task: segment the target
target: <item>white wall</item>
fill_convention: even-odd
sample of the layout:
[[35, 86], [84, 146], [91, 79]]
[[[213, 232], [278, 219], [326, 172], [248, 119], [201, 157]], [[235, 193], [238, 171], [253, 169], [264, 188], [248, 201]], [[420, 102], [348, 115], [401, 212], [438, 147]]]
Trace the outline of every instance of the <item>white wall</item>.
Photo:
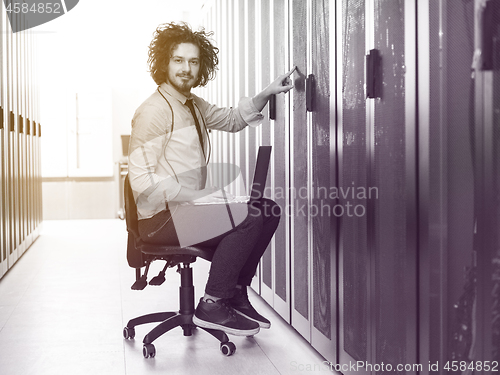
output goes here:
[[[147, 70], [148, 47], [155, 29], [162, 23], [173, 21], [187, 21], [193, 28], [198, 29], [198, 12], [203, 4], [203, 0], [143, 0], [139, 1], [125, 0], [83, 0], [72, 10], [62, 17], [34, 29], [37, 33], [39, 43], [38, 62], [38, 72], [40, 79], [40, 98], [42, 133], [42, 169], [45, 219], [84, 218], [104, 218], [115, 217], [119, 207], [118, 161], [123, 158], [120, 134], [130, 134], [130, 122], [135, 110], [145, 98], [151, 94], [156, 87]], [[85, 173], [86, 179], [74, 178], [74, 112], [74, 92], [87, 92], [96, 90], [110, 93], [112, 105], [109, 111], [111, 118], [109, 141], [109, 158], [99, 156], [105, 164], [114, 164], [106, 167], [112, 173]], [[96, 192], [102, 192], [102, 197], [96, 197]], [[104, 138], [107, 132], [103, 129], [101, 134]]]

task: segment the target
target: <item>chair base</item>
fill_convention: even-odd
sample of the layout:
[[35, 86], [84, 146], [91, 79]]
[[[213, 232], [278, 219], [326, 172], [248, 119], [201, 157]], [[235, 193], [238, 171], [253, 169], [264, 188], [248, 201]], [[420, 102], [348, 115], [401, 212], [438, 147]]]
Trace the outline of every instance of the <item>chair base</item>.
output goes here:
[[[143, 344], [151, 344], [156, 339], [174, 328], [179, 327], [183, 329], [184, 336], [191, 336], [194, 329], [197, 328], [201, 328], [216, 338], [222, 343], [226, 343], [229, 342], [228, 336], [224, 331], [205, 328], [197, 326], [192, 322], [192, 314], [181, 314], [177, 312], [161, 312], [144, 315], [130, 320], [125, 328], [130, 332], [135, 332], [135, 327], [139, 325], [158, 322], [161, 322], [144, 337]], [[133, 338], [130, 333], [127, 338]]]
[[180, 312], [160, 312], [147, 314], [130, 320], [124, 328], [123, 333], [125, 339], [133, 339], [135, 336], [135, 327], [139, 325], [151, 323], [160, 323], [149, 332], [143, 339], [143, 354], [145, 358], [155, 357], [156, 351], [154, 345], [152, 344], [154, 340], [176, 327], [181, 327], [185, 336], [191, 336], [194, 328], [200, 328], [207, 332], [220, 341], [220, 349], [224, 355], [229, 356], [235, 352], [236, 348], [234, 344], [230, 342], [227, 334], [223, 331], [196, 326], [192, 320], [194, 312], [194, 290], [192, 276], [192, 270], [188, 264], [184, 264], [184, 268], [179, 266], [178, 270], [181, 275], [180, 300]]

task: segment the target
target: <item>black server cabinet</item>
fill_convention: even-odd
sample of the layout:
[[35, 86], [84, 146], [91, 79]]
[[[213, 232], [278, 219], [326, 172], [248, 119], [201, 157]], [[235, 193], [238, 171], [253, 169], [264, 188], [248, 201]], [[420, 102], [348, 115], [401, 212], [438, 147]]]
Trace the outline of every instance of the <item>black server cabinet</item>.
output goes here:
[[487, 361], [498, 360], [498, 335], [495, 329], [498, 313], [498, 301], [496, 263], [498, 259], [498, 198], [499, 194], [498, 177], [498, 67], [486, 69], [482, 64], [484, 60], [477, 51], [481, 51], [485, 9], [477, 1], [457, 2], [449, 0], [422, 2], [419, 9], [419, 48], [423, 56], [419, 62], [420, 71], [427, 72], [420, 80], [419, 118], [421, 132], [419, 136], [420, 166], [420, 317], [420, 347], [421, 363], [435, 365], [432, 369], [425, 367], [423, 373], [465, 373], [473, 369], [475, 373], [491, 373], [483, 366]]
[[[367, 149], [366, 102], [364, 88], [365, 80], [364, 61], [366, 52], [365, 39], [365, 18], [366, 14], [365, 0], [345, 0], [337, 4], [338, 23], [341, 24], [341, 32], [337, 36], [340, 55], [338, 62], [338, 87], [339, 111], [338, 124], [339, 128], [337, 137], [339, 145], [338, 161], [339, 191], [357, 187], [368, 187], [367, 173], [368, 165]], [[368, 360], [370, 347], [369, 321], [370, 311], [369, 307], [370, 253], [368, 247], [368, 218], [366, 214], [359, 217], [344, 215], [339, 211], [340, 228], [339, 237], [339, 364]], [[366, 200], [358, 200], [355, 196], [349, 200], [352, 206], [366, 206]], [[347, 206], [346, 200], [339, 199], [338, 210]]]
[[[415, 50], [416, 46], [415, 20], [416, 6], [412, 1], [379, 0], [374, 2], [373, 16], [374, 48], [381, 53], [380, 71], [382, 82], [379, 88], [380, 99], [373, 99], [373, 125], [370, 129], [370, 151], [369, 186], [377, 187], [378, 196], [367, 197], [372, 210], [369, 214], [369, 247], [371, 254], [372, 290], [372, 313], [370, 317], [373, 348], [372, 353], [372, 364], [390, 363], [396, 373], [416, 374], [420, 370], [417, 361], [417, 260], [417, 192], [416, 149], [417, 145], [416, 118]], [[376, 373], [392, 373], [388, 368], [378, 371], [374, 368]], [[397, 370], [396, 365], [405, 365]]]
[[[342, 122], [338, 140], [342, 142], [339, 154], [340, 204], [344, 211], [340, 219], [340, 364], [359, 363], [355, 372], [376, 373], [417, 373], [417, 353], [417, 246], [416, 150], [415, 81], [416, 76], [415, 55], [415, 3], [409, 1], [379, 0], [375, 1], [343, 1], [340, 17], [342, 24], [341, 46], [342, 86], [339, 90]], [[411, 366], [407, 368], [396, 368], [402, 364]]]
[[[0, 63], [0, 144], [0, 278], [7, 270], [7, 231], [6, 200], [5, 187], [6, 189], [5, 165], [6, 161], [5, 152], [6, 113], [5, 84], [6, 77], [4, 72], [6, 68], [5, 62], [6, 50], [6, 42], [5, 38], [6, 34], [2, 33], [0, 37], [0, 52], [2, 56]], [[0, 12], [0, 24], [3, 28], [4, 21], [3, 12]]]
[[[23, 31], [14, 34], [10, 29], [10, 22], [5, 11], [2, 7], [0, 22], [4, 31], [0, 40], [0, 49], [2, 57], [0, 68], [1, 85], [0, 102], [0, 186], [1, 190], [0, 205], [0, 278], [4, 275], [24, 253], [38, 235], [38, 225], [42, 220], [39, 139], [31, 138], [31, 119], [35, 117], [39, 104], [35, 102], [36, 90], [34, 71], [35, 58], [34, 53], [35, 39], [31, 31]], [[13, 18], [14, 22], [25, 22], [24, 16], [20, 14]]]
[[[282, 209], [282, 217], [274, 237], [274, 264], [273, 307], [284, 319], [290, 322], [290, 288], [289, 284], [290, 276], [289, 264], [290, 260], [289, 249], [289, 227], [290, 215], [286, 213], [289, 206], [288, 197], [290, 184], [289, 179], [289, 163], [288, 159], [289, 147], [289, 97], [285, 95], [277, 95], [275, 101], [275, 118], [272, 123], [272, 128], [274, 143], [272, 152], [274, 179], [274, 200]], [[273, 68], [274, 78], [288, 69], [289, 65], [287, 59], [289, 55], [288, 48], [288, 1], [282, 0], [273, 0], [272, 9], [273, 18], [272, 22], [273, 32]]]
[[312, 237], [311, 244], [311, 318], [311, 344], [331, 363], [337, 363], [337, 270], [337, 221], [332, 211], [336, 201], [332, 187], [337, 186], [336, 167], [336, 158], [335, 75], [330, 73], [335, 70], [335, 9], [328, 0], [311, 1], [310, 14], [310, 72], [306, 81], [306, 107], [310, 120], [310, 172], [311, 190], [310, 233]]
[[310, 204], [309, 199], [309, 144], [310, 140], [306, 104], [306, 80], [308, 69], [308, 1], [292, 0], [290, 11], [290, 45], [292, 65], [297, 67], [294, 76], [294, 88], [290, 98], [292, 102], [290, 117], [291, 137], [290, 146], [290, 189], [291, 233], [290, 240], [291, 262], [291, 290], [292, 326], [309, 340], [310, 332], [310, 267], [309, 234], [310, 230], [309, 219]]
[[488, 0], [476, 6], [476, 40], [475, 50], [481, 50], [481, 61], [475, 68], [476, 85], [475, 96], [476, 108], [475, 147], [474, 162], [476, 182], [475, 187], [476, 196], [475, 203], [475, 210], [477, 225], [474, 238], [474, 253], [477, 259], [475, 275], [476, 279], [476, 295], [477, 312], [472, 310], [472, 325], [477, 327], [477, 334], [473, 334], [468, 358], [476, 363], [475, 371], [479, 373], [496, 373], [500, 366], [500, 245], [500, 186], [499, 182], [500, 162], [500, 2], [496, 0]]
[[[257, 61], [256, 56], [256, 51], [257, 47], [255, 42], [256, 28], [256, 15], [255, 2], [248, 2], [246, 12], [246, 29], [245, 27], [247, 44], [245, 61], [246, 63], [246, 73], [245, 75], [247, 80], [246, 87], [246, 96], [251, 97], [256, 96], [256, 79], [255, 79], [260, 61]], [[247, 180], [247, 185], [251, 184], [255, 168], [257, 141], [257, 129], [254, 127], [247, 127], [245, 130], [247, 139], [246, 142], [246, 162], [248, 167]]]
[[[239, 80], [239, 97], [243, 97], [246, 93], [246, 89], [245, 85], [246, 81], [246, 72], [247, 66], [245, 61], [246, 57], [245, 50], [247, 48], [247, 44], [245, 34], [245, 24], [246, 22], [245, 17], [246, 15], [244, 6], [242, 1], [237, 1], [238, 6], [237, 8], [239, 29], [238, 36], [239, 40], [238, 41], [239, 48], [235, 52], [239, 54], [238, 65], [236, 69], [239, 73], [239, 77], [236, 78]], [[245, 182], [248, 182], [247, 153], [247, 149], [246, 145], [248, 136], [246, 129], [238, 133], [239, 143], [239, 158], [238, 162]]]
[[[272, 44], [270, 40], [271, 30], [271, 0], [262, 0], [260, 10], [260, 26], [261, 31], [258, 46], [260, 47], [261, 61], [261, 87], [266, 87], [273, 77], [270, 73], [272, 68], [271, 64]], [[259, 292], [272, 306], [273, 274], [273, 249], [274, 245], [272, 240], [262, 258], [260, 269], [260, 277]], [[271, 111], [275, 111], [275, 103], [267, 105], [262, 112], [264, 116], [261, 133], [262, 135], [262, 145], [272, 145]], [[273, 199], [272, 186], [272, 178], [274, 167], [273, 159], [271, 159], [270, 167], [268, 173], [266, 183], [265, 198]]]

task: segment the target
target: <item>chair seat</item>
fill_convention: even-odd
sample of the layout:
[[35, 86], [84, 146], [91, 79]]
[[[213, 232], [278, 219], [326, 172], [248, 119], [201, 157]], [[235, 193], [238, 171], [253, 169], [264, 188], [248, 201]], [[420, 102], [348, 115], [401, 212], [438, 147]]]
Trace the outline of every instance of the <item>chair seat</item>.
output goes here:
[[145, 254], [152, 255], [160, 256], [177, 255], [186, 255], [198, 257], [202, 258], [208, 261], [211, 261], [214, 253], [214, 249], [206, 247], [188, 246], [184, 247], [172, 246], [166, 246], [155, 244], [149, 244], [141, 241], [137, 246], [140, 251]]

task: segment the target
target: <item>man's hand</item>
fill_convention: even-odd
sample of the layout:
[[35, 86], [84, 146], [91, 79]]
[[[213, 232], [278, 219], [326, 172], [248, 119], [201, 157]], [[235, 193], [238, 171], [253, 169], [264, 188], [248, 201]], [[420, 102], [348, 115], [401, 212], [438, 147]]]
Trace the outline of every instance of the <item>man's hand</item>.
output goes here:
[[252, 98], [254, 104], [258, 111], [262, 111], [262, 110], [271, 96], [277, 94], [282, 93], [286, 93], [294, 87], [292, 81], [290, 77], [296, 69], [294, 66], [290, 71], [284, 74], [279, 76], [272, 82], [261, 92]]
[[272, 82], [265, 90], [268, 90], [268, 95], [278, 94], [283, 92], [287, 92], [293, 88], [293, 83], [290, 77], [296, 69], [296, 67], [294, 67], [288, 72], [282, 75], [281, 75]]

